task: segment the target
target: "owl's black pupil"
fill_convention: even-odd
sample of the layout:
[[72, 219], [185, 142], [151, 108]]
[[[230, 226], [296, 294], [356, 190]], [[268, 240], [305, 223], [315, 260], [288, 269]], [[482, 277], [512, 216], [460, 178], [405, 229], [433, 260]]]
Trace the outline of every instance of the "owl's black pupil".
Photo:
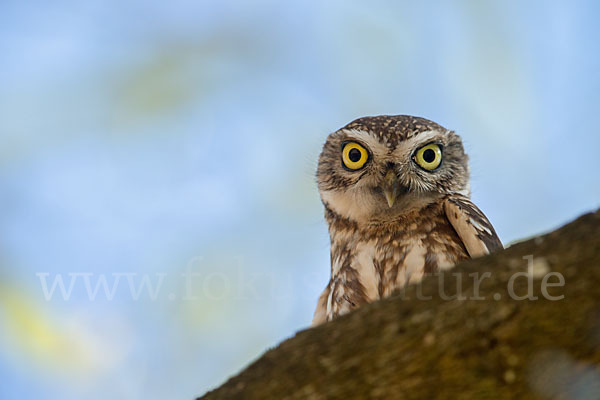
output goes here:
[[435, 153], [432, 149], [428, 149], [424, 151], [423, 155], [423, 159], [428, 163], [430, 163], [434, 161], [435, 159]]
[[354, 148], [355, 149], [351, 149], [348, 155], [349, 159], [353, 162], [355, 162], [359, 161], [361, 157], [361, 153], [358, 149]]

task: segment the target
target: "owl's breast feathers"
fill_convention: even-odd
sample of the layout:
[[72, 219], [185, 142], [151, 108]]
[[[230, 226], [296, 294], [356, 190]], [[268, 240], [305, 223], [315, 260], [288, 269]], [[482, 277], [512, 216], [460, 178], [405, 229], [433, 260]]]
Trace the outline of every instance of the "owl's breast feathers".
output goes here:
[[331, 280], [319, 300], [313, 321], [313, 325], [332, 319], [361, 305], [389, 295], [395, 290], [408, 284], [418, 282], [427, 274], [450, 268], [459, 261], [472, 257], [478, 257], [503, 247], [491, 224], [484, 215], [467, 197], [460, 195], [450, 195], [421, 209], [407, 214], [394, 221], [363, 226], [340, 216], [326, 206], [326, 214], [331, 240]]

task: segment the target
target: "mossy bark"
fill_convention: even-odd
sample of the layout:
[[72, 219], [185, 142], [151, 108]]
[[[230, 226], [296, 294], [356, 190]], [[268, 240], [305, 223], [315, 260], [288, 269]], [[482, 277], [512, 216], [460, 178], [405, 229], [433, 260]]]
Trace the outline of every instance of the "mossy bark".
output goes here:
[[[600, 212], [585, 215], [552, 233], [516, 244], [499, 253], [462, 263], [452, 270], [440, 275], [425, 278], [421, 285], [414, 285], [390, 298], [367, 305], [330, 323], [300, 332], [265, 354], [222, 386], [206, 394], [203, 399], [523, 399], [600, 398], [600, 221]], [[547, 292], [542, 291], [543, 277], [552, 272], [560, 273], [564, 280], [562, 287], [557, 274], [547, 278]], [[531, 281], [536, 300], [513, 298], [527, 293]], [[527, 256], [533, 256], [533, 263], [528, 262]], [[514, 284], [512, 297], [509, 282]], [[475, 278], [481, 279], [479, 286], [475, 282]]]

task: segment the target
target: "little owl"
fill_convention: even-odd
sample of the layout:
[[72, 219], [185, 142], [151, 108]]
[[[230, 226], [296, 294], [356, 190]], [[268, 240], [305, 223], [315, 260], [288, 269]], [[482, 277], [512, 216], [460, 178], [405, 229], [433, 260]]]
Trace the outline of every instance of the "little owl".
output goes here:
[[449, 268], [461, 260], [481, 256], [502, 248], [502, 244], [488, 219], [470, 200], [468, 158], [458, 135], [429, 120], [409, 115], [362, 117], [329, 135], [319, 159], [317, 179], [331, 241], [331, 279], [319, 299], [312, 325], [331, 320], [364, 304], [389, 295], [395, 290], [420, 281], [424, 275]]

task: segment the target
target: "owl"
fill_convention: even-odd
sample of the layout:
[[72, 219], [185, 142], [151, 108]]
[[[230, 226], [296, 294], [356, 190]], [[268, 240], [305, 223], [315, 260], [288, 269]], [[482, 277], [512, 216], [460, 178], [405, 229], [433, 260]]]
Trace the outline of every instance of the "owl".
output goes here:
[[329, 229], [331, 245], [331, 279], [319, 299], [312, 325], [329, 321], [366, 303], [388, 296], [395, 290], [420, 281], [424, 275], [448, 269], [461, 260], [481, 256], [502, 248], [502, 244], [489, 220], [470, 199], [468, 157], [458, 134], [428, 120], [410, 115], [362, 117], [329, 135], [320, 155], [317, 172], [317, 182]]

